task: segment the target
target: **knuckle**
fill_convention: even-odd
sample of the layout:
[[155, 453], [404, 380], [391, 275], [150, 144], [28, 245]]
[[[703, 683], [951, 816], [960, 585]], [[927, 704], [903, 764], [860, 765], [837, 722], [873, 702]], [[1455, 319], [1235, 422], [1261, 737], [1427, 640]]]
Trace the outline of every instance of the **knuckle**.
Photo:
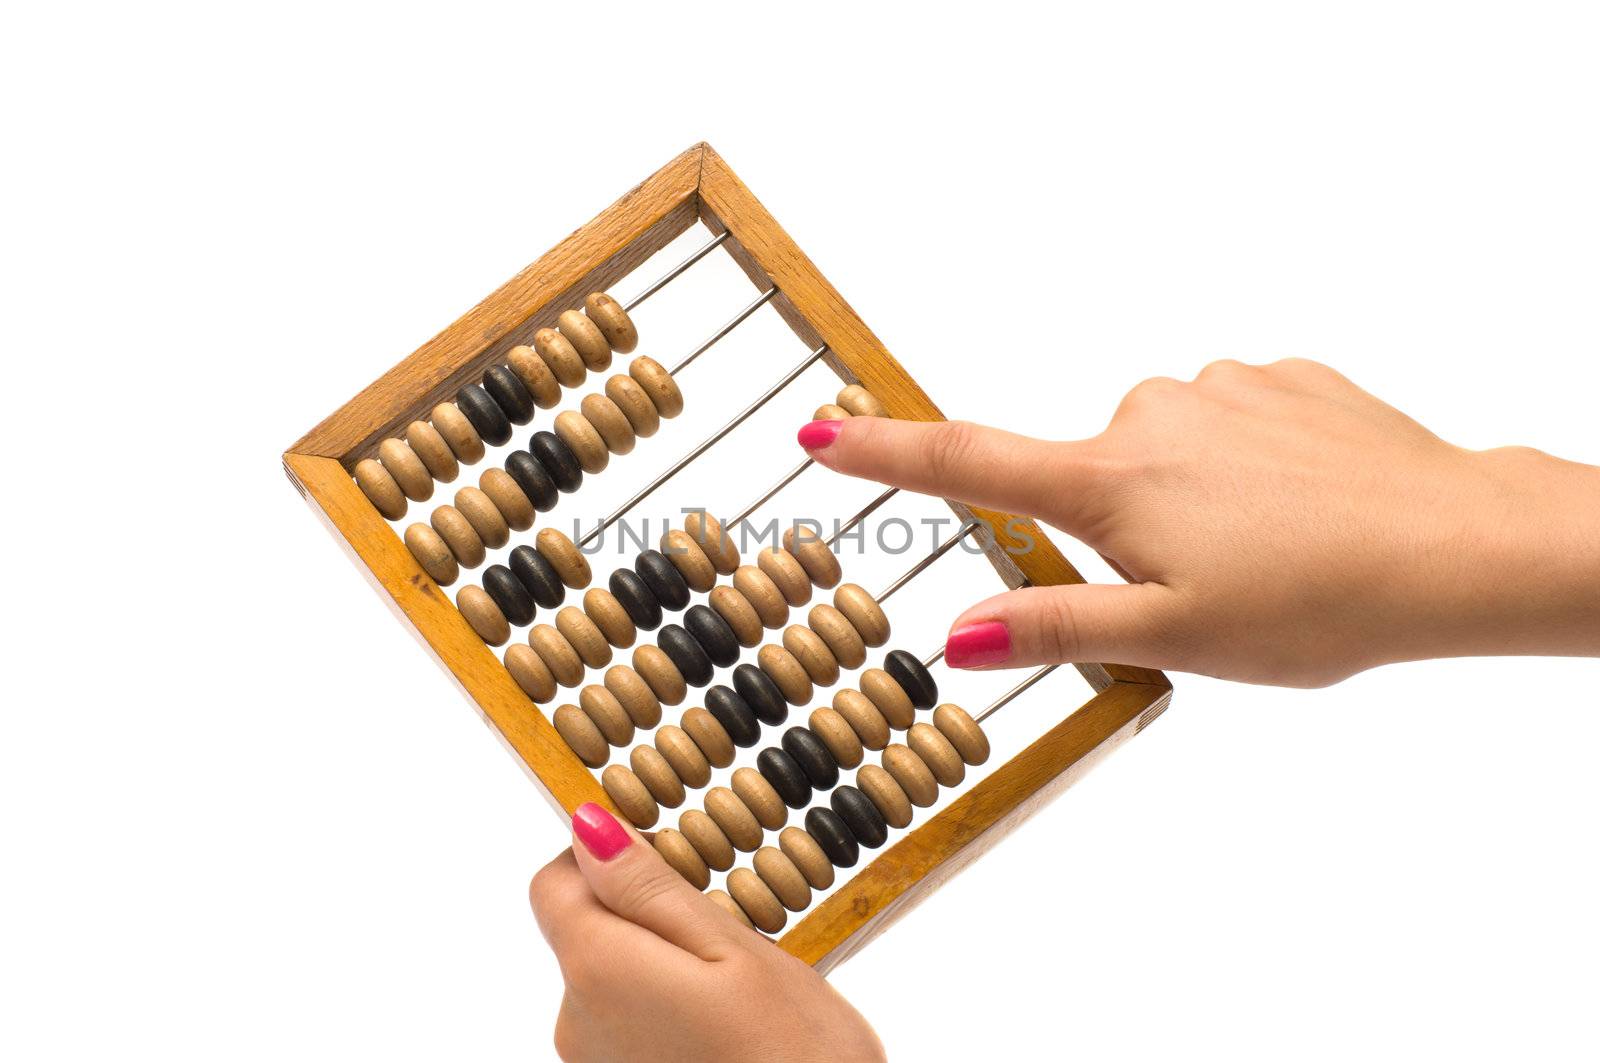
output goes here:
[[1078, 662], [1082, 643], [1077, 616], [1068, 595], [1058, 594], [1052, 597], [1040, 616], [1038, 634], [1041, 653], [1049, 662]]
[[673, 892], [676, 883], [668, 876], [669, 872], [665, 874], [660, 873], [635, 875], [624, 885], [618, 897], [619, 907], [628, 912], [639, 912], [658, 906]]
[[925, 461], [932, 475], [941, 481], [961, 476], [968, 470], [974, 457], [976, 442], [974, 426], [968, 422], [951, 421], [939, 423], [930, 433], [926, 444]]
[[1216, 359], [1203, 367], [1196, 379], [1201, 380], [1222, 380], [1237, 379], [1255, 372], [1254, 368], [1236, 359]]

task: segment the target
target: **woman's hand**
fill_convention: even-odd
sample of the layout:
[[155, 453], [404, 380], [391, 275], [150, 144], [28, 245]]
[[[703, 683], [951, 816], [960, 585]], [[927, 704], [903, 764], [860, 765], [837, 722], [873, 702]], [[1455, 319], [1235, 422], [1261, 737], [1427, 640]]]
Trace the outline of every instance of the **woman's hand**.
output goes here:
[[817, 460], [839, 471], [991, 508], [1042, 518], [1098, 550], [1132, 585], [1026, 589], [992, 598], [964, 612], [952, 627], [945, 660], [955, 667], [988, 667], [1097, 660], [1197, 672], [1243, 681], [1303, 686], [1326, 685], [1378, 664], [1427, 657], [1479, 654], [1600, 654], [1600, 470], [1521, 449], [1472, 452], [1450, 445], [1324, 365], [1295, 359], [1262, 367], [1216, 362], [1188, 384], [1162, 377], [1142, 383], [1125, 398], [1105, 433], [1084, 442], [1045, 442], [962, 423], [931, 424], [868, 418], [813, 422], [800, 431], [800, 442]]
[[534, 914], [561, 967], [566, 989], [555, 1033], [555, 1049], [566, 1060], [880, 1060], [884, 1053], [874, 1033], [857, 1012], [814, 971], [746, 927], [674, 873], [649, 844], [598, 805], [580, 806], [572, 821], [576, 843], [534, 877], [529, 891]]

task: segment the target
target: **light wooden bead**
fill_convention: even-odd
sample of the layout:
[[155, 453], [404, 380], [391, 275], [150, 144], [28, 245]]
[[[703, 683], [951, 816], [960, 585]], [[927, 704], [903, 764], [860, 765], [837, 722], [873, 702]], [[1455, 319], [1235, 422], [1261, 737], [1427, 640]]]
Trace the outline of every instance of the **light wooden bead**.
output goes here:
[[458, 473], [459, 466], [455, 455], [443, 437], [434, 426], [425, 421], [415, 420], [406, 428], [406, 440], [411, 449], [421, 460], [434, 480], [447, 483], [453, 481]]
[[379, 443], [378, 456], [380, 461], [393, 477], [407, 498], [419, 502], [428, 500], [433, 495], [433, 477], [421, 459], [404, 440], [397, 438], [388, 438]]
[[846, 688], [836, 692], [831, 705], [846, 719], [866, 749], [877, 750], [884, 748], [890, 737], [889, 724], [871, 700], [858, 690]]
[[491, 549], [499, 549], [509, 542], [510, 530], [508, 523], [490, 497], [478, 487], [464, 486], [456, 492], [453, 502], [456, 509], [466, 518], [485, 546]]
[[602, 786], [621, 812], [636, 828], [645, 829], [653, 826], [659, 818], [659, 806], [649, 790], [633, 771], [621, 764], [613, 764], [605, 769], [601, 777]]
[[556, 729], [568, 746], [584, 764], [591, 768], [598, 768], [606, 764], [610, 755], [610, 748], [603, 734], [593, 720], [576, 705], [564, 704], [556, 709], [552, 719]]
[[601, 472], [608, 466], [610, 453], [602, 437], [591, 422], [578, 411], [568, 410], [557, 415], [554, 424], [554, 431], [573, 453], [584, 472], [592, 474]]
[[586, 667], [593, 668], [604, 668], [610, 663], [612, 656], [611, 647], [599, 629], [583, 610], [575, 606], [566, 606], [559, 611], [555, 619], [555, 627], [571, 645]]
[[864, 754], [862, 742], [844, 716], [834, 709], [823, 707], [814, 710], [809, 717], [809, 727], [819, 737], [842, 768], [851, 769], [860, 764]]
[[837, 585], [843, 573], [837, 557], [821, 536], [809, 526], [792, 526], [782, 534], [784, 549], [798, 561], [812, 584], [820, 589], [832, 589]]
[[835, 876], [833, 865], [814, 838], [804, 829], [792, 826], [784, 829], [779, 836], [780, 849], [790, 858], [812, 888], [820, 890], [829, 888], [833, 883]]
[[755, 928], [749, 917], [738, 904], [726, 893], [719, 889], [707, 890], [706, 895], [721, 908], [728, 912], [744, 926], [750, 928], [753, 932]]
[[896, 743], [888, 746], [883, 753], [883, 766], [905, 792], [910, 801], [918, 807], [929, 807], [937, 800], [938, 784], [929, 767], [906, 745]]
[[431, 526], [445, 542], [460, 565], [470, 569], [482, 563], [485, 558], [485, 545], [465, 516], [453, 506], [441, 505], [434, 510], [430, 519]]
[[555, 697], [558, 688], [553, 675], [546, 664], [530, 646], [524, 643], [514, 643], [505, 650], [504, 663], [514, 679], [531, 700], [538, 702], [547, 702]]
[[465, 414], [452, 401], [437, 404], [430, 413], [431, 424], [438, 431], [460, 463], [471, 465], [482, 459], [485, 453], [483, 441]]
[[784, 629], [783, 645], [800, 663], [813, 683], [819, 686], [828, 687], [837, 683], [840, 673], [839, 664], [822, 638], [809, 628], [796, 624]]
[[757, 557], [758, 566], [778, 587], [788, 606], [798, 607], [805, 604], [810, 600], [812, 589], [809, 578], [796, 558], [783, 549], [768, 547], [760, 551]]
[[680, 818], [679, 828], [709, 868], [718, 871], [724, 871], [731, 867], [735, 858], [734, 849], [724, 832], [709, 815], [699, 809], [691, 809], [684, 812]]
[[692, 844], [680, 831], [670, 828], [663, 828], [655, 833], [652, 843], [665, 862], [697, 889], [704, 890], [710, 885], [709, 869]]
[[595, 587], [586, 591], [583, 601], [583, 608], [610, 645], [619, 648], [632, 647], [637, 634], [636, 627], [627, 611], [611, 592], [605, 588]]
[[682, 412], [684, 405], [682, 394], [677, 384], [668, 371], [652, 358], [640, 355], [630, 363], [629, 374], [648, 396], [661, 417], [668, 419], [675, 417]]
[[885, 417], [889, 416], [888, 411], [880, 401], [859, 384], [851, 384], [842, 389], [836, 397], [836, 404], [848, 411], [853, 416], [862, 416]]
[[910, 824], [913, 814], [913, 807], [905, 791], [890, 773], [879, 765], [867, 764], [858, 772], [855, 784], [872, 802], [889, 826], [896, 828], [904, 828]]
[[880, 668], [871, 668], [861, 673], [859, 688], [872, 702], [894, 730], [904, 730], [910, 727], [915, 718], [915, 709], [905, 691], [890, 674]]
[[510, 529], [514, 531], [525, 531], [533, 526], [535, 519], [535, 510], [531, 502], [512, 476], [505, 469], [496, 467], [484, 470], [480, 477], [479, 488], [493, 503]]
[[830, 403], [818, 407], [812, 415], [812, 420], [846, 420], [852, 415], [847, 410], [835, 404]]
[[774, 629], [782, 627], [788, 620], [788, 605], [781, 592], [769, 576], [755, 565], [742, 565], [733, 574], [733, 586], [749, 603], [765, 628]]
[[606, 687], [591, 684], [581, 689], [579, 697], [580, 708], [604, 737], [608, 744], [620, 748], [630, 743], [634, 735], [634, 723], [616, 697]]
[[750, 811], [760, 825], [767, 830], [776, 830], [784, 826], [788, 817], [788, 808], [771, 784], [755, 769], [747, 766], [735, 769], [730, 780], [733, 791]]
[[550, 367], [530, 345], [518, 345], [507, 353], [507, 365], [524, 385], [539, 408], [550, 409], [559, 403], [562, 393], [561, 385]]
[[447, 586], [455, 581], [459, 574], [459, 566], [449, 547], [441, 536], [428, 524], [414, 523], [405, 530], [404, 541], [416, 561], [439, 586]]
[[587, 559], [568, 536], [554, 528], [544, 528], [535, 536], [535, 548], [552, 567], [558, 576], [568, 588], [576, 590], [586, 588], [592, 579], [592, 571]]
[[731, 764], [735, 756], [735, 746], [723, 726], [709, 711], [702, 707], [692, 707], [685, 712], [682, 719], [682, 726], [711, 765], [717, 768], [725, 768]]
[[592, 393], [583, 398], [580, 404], [581, 415], [595, 428], [610, 453], [620, 455], [628, 454], [634, 449], [636, 436], [627, 417], [614, 401], [602, 394]]
[[780, 645], [768, 644], [758, 651], [757, 662], [760, 667], [773, 681], [790, 705], [799, 706], [809, 701], [813, 692], [813, 684], [805, 669], [790, 651]]
[[684, 529], [702, 548], [720, 575], [730, 575], [740, 566], [740, 557], [731, 535], [726, 533], [714, 516], [704, 509], [687, 513], [684, 522]]
[[812, 607], [808, 615], [809, 626], [821, 638], [842, 668], [852, 670], [860, 667], [866, 660], [866, 647], [864, 641], [845, 615], [832, 605], [821, 603]]
[[529, 644], [549, 669], [560, 686], [568, 688], [576, 687], [582, 680], [584, 672], [583, 663], [572, 646], [556, 628], [547, 624], [540, 624], [530, 629], [528, 636]]
[[587, 376], [587, 368], [581, 356], [570, 341], [553, 328], [541, 328], [534, 335], [534, 347], [537, 354], [546, 364], [563, 387], [572, 388], [581, 384]]
[[890, 626], [886, 615], [875, 599], [863, 588], [855, 584], [843, 584], [834, 593], [833, 604], [851, 623], [867, 647], [875, 648], [883, 646], [887, 642], [890, 632]]
[[630, 353], [637, 347], [638, 335], [636, 328], [623, 306], [607, 293], [597, 292], [586, 296], [584, 303], [584, 309], [588, 316], [597, 326], [612, 350], [625, 354]]
[[675, 808], [682, 804], [685, 796], [684, 785], [668, 761], [653, 746], [639, 745], [633, 748], [630, 754], [630, 763], [633, 772], [645, 785], [654, 799], [663, 807]]
[[709, 602], [714, 611], [727, 623], [741, 646], [748, 648], [758, 645], [763, 639], [763, 627], [761, 619], [748, 599], [732, 585], [719, 585], [712, 589], [709, 596]]
[[793, 912], [803, 911], [810, 903], [810, 888], [803, 874], [790, 858], [779, 849], [771, 846], [765, 846], [757, 851], [753, 859], [753, 868], [783, 906]]
[[667, 705], [681, 704], [687, 692], [687, 685], [681, 673], [668, 655], [653, 644], [642, 644], [633, 651], [632, 667], [645, 680], [660, 702]]
[[680, 727], [673, 725], [662, 726], [654, 735], [655, 748], [671, 767], [683, 784], [694, 789], [700, 789], [708, 784], [710, 776], [710, 765], [704, 754], [689, 734]]
[[952, 743], [933, 725], [925, 722], [919, 722], [912, 725], [907, 734], [907, 744], [927, 766], [938, 783], [945, 787], [955, 787], [965, 778], [965, 766], [959, 753]]
[[456, 600], [457, 607], [478, 635], [490, 646], [499, 646], [508, 641], [510, 633], [509, 624], [500, 609], [487, 592], [477, 585], [467, 585], [458, 592]]
[[705, 809], [733, 846], [741, 852], [753, 852], [761, 843], [763, 835], [761, 826], [752, 812], [730, 788], [718, 786], [707, 791]]
[[617, 374], [607, 379], [604, 392], [624, 413], [637, 437], [647, 439], [658, 431], [660, 423], [660, 415], [651, 399], [633, 378], [624, 374]]
[[706, 554], [688, 533], [679, 529], [669, 529], [661, 538], [659, 546], [660, 552], [670, 559], [692, 591], [703, 593], [711, 590], [716, 584], [717, 572]]
[[731, 896], [744, 911], [755, 928], [769, 934], [774, 934], [782, 930], [787, 921], [787, 913], [772, 891], [753, 870], [747, 867], [734, 868], [727, 878], [727, 887]]
[[604, 686], [622, 706], [631, 720], [638, 726], [645, 729], [653, 728], [659, 723], [661, 716], [661, 705], [654, 692], [639, 673], [629, 666], [618, 664], [608, 669], [604, 677]]
[[390, 520], [397, 520], [404, 516], [407, 508], [406, 496], [392, 474], [377, 459], [367, 458], [357, 463], [351, 473], [364, 494], [381, 515]]
[[612, 359], [612, 350], [604, 335], [595, 323], [578, 310], [565, 310], [558, 317], [558, 326], [561, 333], [577, 351], [588, 368], [597, 371], [603, 371], [610, 366]]

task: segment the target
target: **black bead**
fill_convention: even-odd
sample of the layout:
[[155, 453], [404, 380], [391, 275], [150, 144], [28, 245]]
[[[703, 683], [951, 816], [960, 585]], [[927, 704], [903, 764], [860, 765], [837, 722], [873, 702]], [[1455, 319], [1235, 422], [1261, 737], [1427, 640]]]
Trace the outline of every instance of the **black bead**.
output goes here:
[[487, 370], [483, 379], [483, 387], [514, 425], [525, 425], [533, 419], [535, 406], [532, 397], [522, 382], [508, 367], [497, 365]]
[[902, 650], [894, 650], [887, 655], [884, 666], [885, 671], [902, 687], [915, 708], [925, 710], [933, 708], [938, 700], [938, 690], [936, 682], [923, 664], [911, 654]]
[[661, 629], [657, 637], [657, 644], [675, 664], [689, 686], [700, 687], [709, 684], [713, 676], [713, 665], [705, 650], [689, 632], [678, 624], [668, 624]]
[[683, 625], [701, 646], [714, 665], [724, 667], [732, 665], [739, 657], [740, 647], [736, 637], [725, 620], [711, 608], [703, 604], [698, 604], [689, 608], [684, 617]]
[[554, 508], [559, 499], [558, 489], [548, 470], [528, 451], [516, 450], [506, 458], [505, 468], [527, 496], [537, 512], [547, 512]]
[[887, 839], [887, 823], [875, 805], [863, 792], [853, 785], [844, 785], [833, 791], [830, 800], [831, 808], [844, 822], [857, 841], [864, 847], [874, 849], [880, 847]]
[[505, 413], [483, 388], [477, 385], [467, 385], [456, 395], [456, 404], [485, 442], [494, 445], [503, 444], [511, 438], [512, 426]]
[[771, 678], [757, 666], [745, 662], [733, 670], [733, 684], [738, 693], [749, 705], [759, 720], [770, 725], [782, 723], [788, 717], [788, 704]]
[[558, 607], [564, 599], [566, 592], [565, 586], [548, 561], [533, 546], [521, 545], [511, 551], [508, 558], [509, 569], [537, 605], [548, 609]]
[[644, 581], [632, 571], [627, 569], [618, 569], [609, 576], [609, 589], [622, 605], [638, 628], [642, 630], [653, 630], [660, 626], [663, 616], [660, 604]]
[[496, 564], [485, 570], [482, 582], [483, 588], [499, 607], [507, 620], [513, 625], [522, 626], [530, 624], [534, 618], [536, 610], [534, 600], [519, 578], [506, 566]]
[[712, 686], [706, 693], [705, 707], [722, 726], [737, 747], [746, 748], [753, 746], [760, 738], [760, 725], [754, 713], [746, 702], [732, 689], [723, 685]]
[[836, 812], [828, 808], [816, 807], [808, 812], [805, 819], [806, 830], [820, 846], [830, 861], [837, 867], [848, 868], [855, 865], [859, 857], [858, 843], [849, 828]]
[[531, 453], [547, 471], [561, 492], [572, 493], [581, 486], [583, 475], [582, 469], [572, 451], [560, 437], [551, 432], [541, 430], [531, 437], [529, 447]]
[[800, 809], [809, 804], [811, 799], [811, 785], [803, 770], [789, 754], [779, 747], [768, 747], [757, 756], [757, 769], [790, 808]]
[[782, 738], [783, 749], [800, 765], [812, 787], [820, 791], [828, 790], [838, 784], [839, 774], [838, 764], [822, 742], [807, 727], [795, 726], [785, 732]]
[[646, 550], [637, 556], [634, 566], [635, 570], [646, 583], [662, 606], [670, 611], [680, 611], [689, 604], [690, 592], [687, 584], [674, 564], [663, 554], [655, 550]]

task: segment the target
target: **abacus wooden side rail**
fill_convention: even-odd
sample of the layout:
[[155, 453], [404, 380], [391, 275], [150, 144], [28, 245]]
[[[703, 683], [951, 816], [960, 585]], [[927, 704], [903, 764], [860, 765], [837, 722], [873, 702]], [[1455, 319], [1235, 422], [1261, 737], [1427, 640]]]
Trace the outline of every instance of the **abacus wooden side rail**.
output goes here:
[[[681, 154], [377, 380], [293, 445], [282, 459], [288, 475], [393, 606], [455, 679], [557, 807], [567, 814], [586, 801], [615, 807], [594, 773], [567, 747], [543, 706], [535, 705], [352, 477], [352, 470], [435, 408], [586, 302], [593, 299], [698, 221], [710, 230], [796, 335], [846, 382], [864, 385], [894, 418], [943, 420], [940, 411], [714, 151], [702, 143]], [[1165, 709], [1172, 690], [1160, 672], [1112, 664], [1080, 664], [1094, 696], [1039, 738], [877, 855], [788, 929], [778, 943], [793, 954], [825, 971], [855, 951]], [[994, 538], [985, 553], [1007, 587], [1083, 582], [1080, 576], [1033, 522], [951, 503], [958, 516], [985, 523]], [[419, 429], [419, 453], [444, 460], [437, 439]], [[1012, 554], [1026, 537], [1032, 548]]]

